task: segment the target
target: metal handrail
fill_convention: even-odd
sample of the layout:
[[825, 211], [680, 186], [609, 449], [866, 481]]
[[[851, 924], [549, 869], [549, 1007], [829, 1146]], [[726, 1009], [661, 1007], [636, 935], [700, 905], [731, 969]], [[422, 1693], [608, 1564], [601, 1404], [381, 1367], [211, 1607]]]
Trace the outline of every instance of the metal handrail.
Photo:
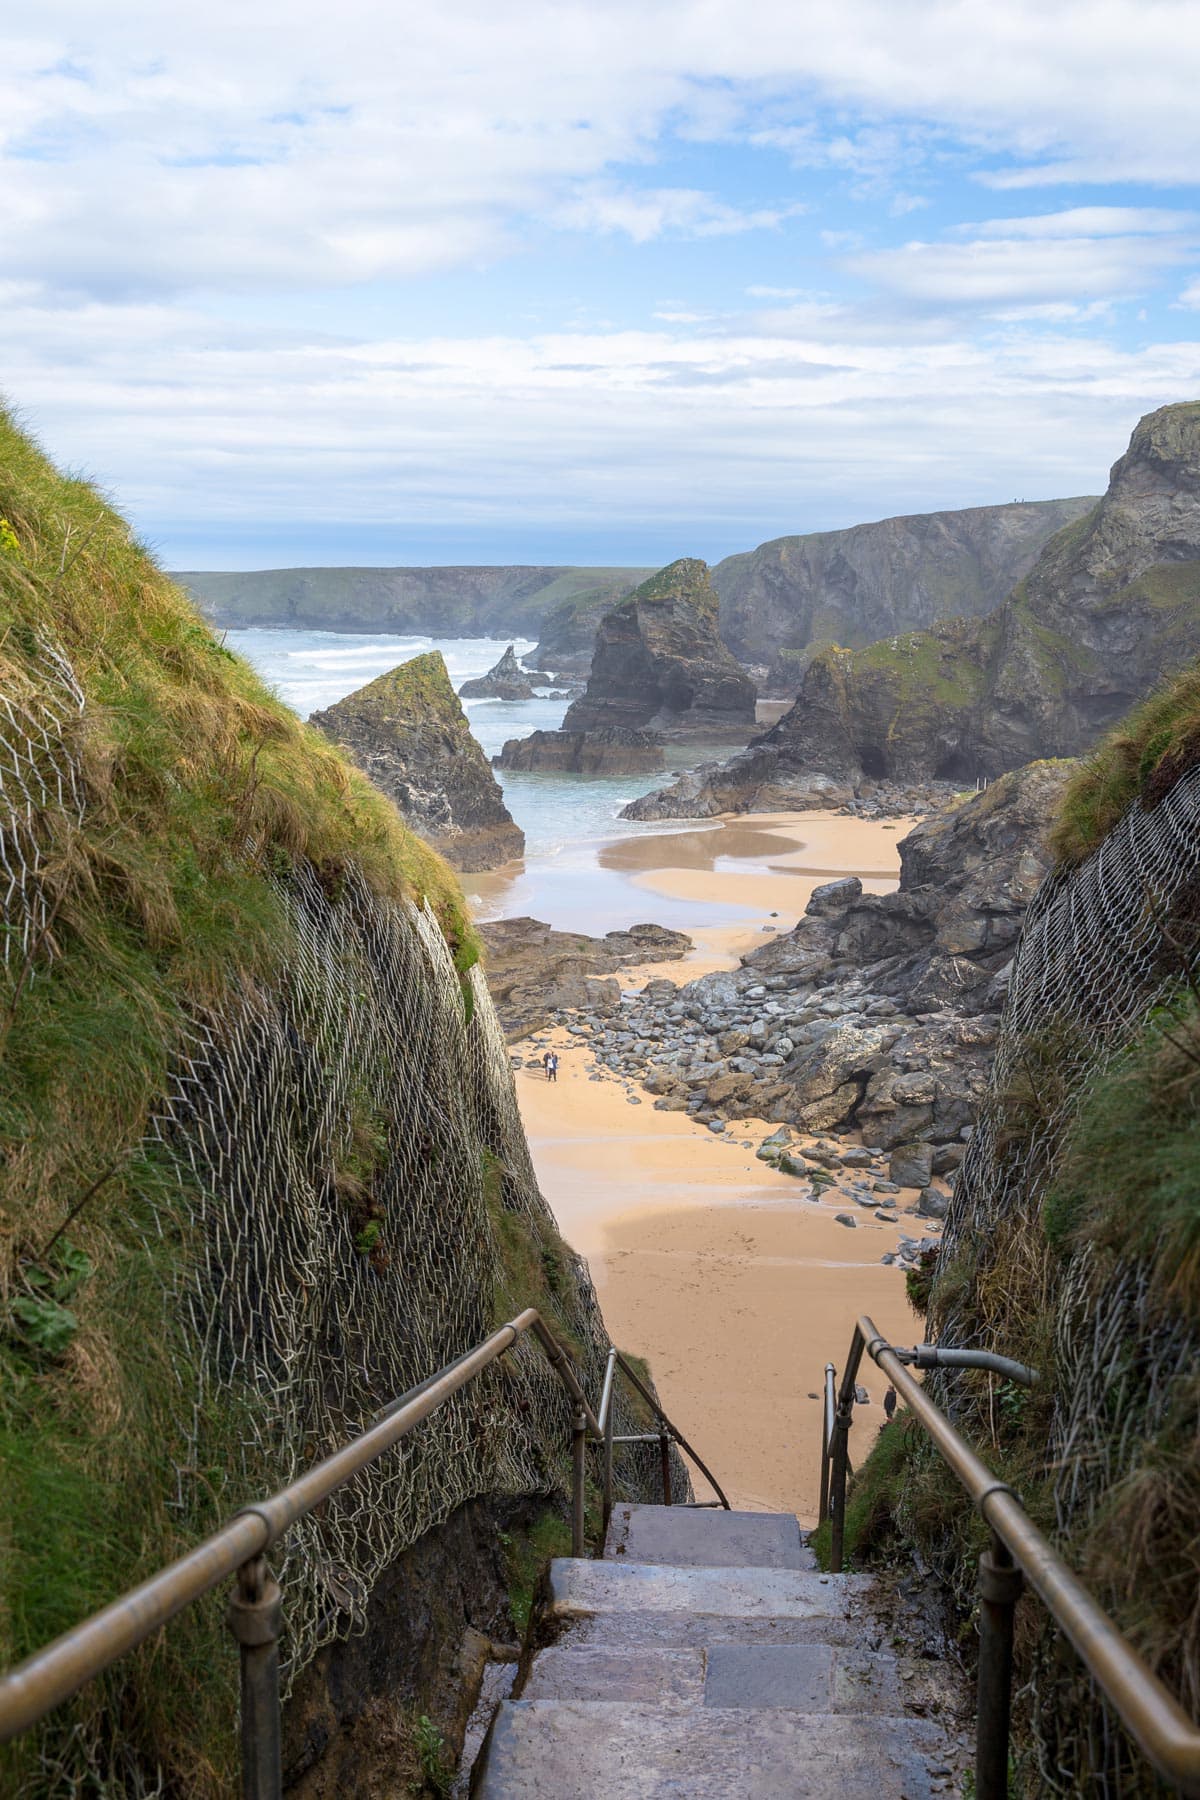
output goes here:
[[[823, 1434], [822, 1471], [823, 1517], [831, 1519], [831, 1571], [842, 1570], [848, 1439], [858, 1367], [864, 1350], [888, 1376], [992, 1530], [991, 1546], [980, 1558], [980, 1638], [976, 1756], [977, 1800], [1002, 1800], [1007, 1793], [1008, 1737], [1011, 1688], [1013, 1610], [1025, 1579], [1038, 1595], [1150, 1763], [1184, 1795], [1200, 1797], [1200, 1729], [1036, 1527], [1013, 1490], [991, 1473], [913, 1376], [867, 1315], [858, 1318], [837, 1400], [831, 1435], [827, 1409]], [[833, 1364], [826, 1365], [826, 1395], [832, 1390]]]
[[367, 1429], [274, 1496], [244, 1508], [209, 1538], [0, 1677], [0, 1744], [18, 1736], [138, 1646], [187, 1607], [231, 1577], [238, 1579], [226, 1619], [241, 1648], [241, 1716], [242, 1790], [245, 1800], [278, 1800], [282, 1786], [278, 1643], [282, 1626], [282, 1595], [266, 1564], [266, 1552], [288, 1529], [391, 1447], [531, 1332], [573, 1402], [572, 1451], [572, 1554], [585, 1555], [585, 1456], [588, 1439], [605, 1444], [605, 1532], [611, 1512], [614, 1384], [618, 1368], [648, 1402], [658, 1422], [657, 1439], [663, 1447], [664, 1499], [670, 1505], [670, 1446], [673, 1441], [691, 1455], [719, 1494], [716, 1483], [650, 1392], [614, 1348], [608, 1354], [599, 1414], [592, 1411], [568, 1354], [536, 1309], [527, 1308], [469, 1351], [380, 1410]]

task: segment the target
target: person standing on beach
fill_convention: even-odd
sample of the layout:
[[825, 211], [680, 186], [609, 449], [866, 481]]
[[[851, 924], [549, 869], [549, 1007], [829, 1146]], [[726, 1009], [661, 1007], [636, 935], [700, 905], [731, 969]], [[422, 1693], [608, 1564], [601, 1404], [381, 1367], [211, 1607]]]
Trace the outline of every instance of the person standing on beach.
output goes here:
[[549, 1081], [556, 1084], [557, 1080], [558, 1058], [556, 1052], [549, 1052], [547, 1059], [547, 1077]]
[[894, 1386], [889, 1386], [884, 1397], [883, 1406], [887, 1422], [891, 1422], [896, 1409], [897, 1401], [897, 1395]]
[[550, 1080], [550, 1067], [552, 1059], [552, 1054], [550, 1050], [546, 1050], [543, 1055], [542, 1062], [547, 1082]]

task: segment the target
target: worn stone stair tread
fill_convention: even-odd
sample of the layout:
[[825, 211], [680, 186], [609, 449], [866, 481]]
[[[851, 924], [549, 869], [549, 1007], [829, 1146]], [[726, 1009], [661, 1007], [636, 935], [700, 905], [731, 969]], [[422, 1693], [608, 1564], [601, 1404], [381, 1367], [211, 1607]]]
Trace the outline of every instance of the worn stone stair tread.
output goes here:
[[473, 1790], [477, 1800], [644, 1800], [656, 1796], [686, 1800], [857, 1800], [929, 1800], [950, 1792], [950, 1771], [939, 1732], [926, 1721], [886, 1716], [822, 1715], [775, 1710], [750, 1714], [739, 1708], [705, 1707], [677, 1711], [623, 1701], [518, 1700], [504, 1703], [494, 1721], [486, 1763]]
[[804, 1543], [797, 1518], [792, 1514], [621, 1504], [614, 1508], [604, 1548], [604, 1559], [628, 1558], [631, 1563], [684, 1566], [816, 1569], [815, 1557]]
[[895, 1658], [853, 1646], [836, 1646], [826, 1643], [744, 1644], [723, 1639], [687, 1648], [578, 1644], [574, 1635], [541, 1651], [519, 1698], [630, 1702], [677, 1708], [683, 1706], [771, 1709], [818, 1713], [873, 1712], [899, 1715], [905, 1707]]
[[549, 1615], [554, 1618], [638, 1611], [657, 1614], [683, 1613], [690, 1616], [753, 1618], [845, 1619], [873, 1584], [871, 1576], [842, 1575], [836, 1577], [808, 1571], [765, 1567], [677, 1566], [577, 1559], [555, 1559], [550, 1566]]

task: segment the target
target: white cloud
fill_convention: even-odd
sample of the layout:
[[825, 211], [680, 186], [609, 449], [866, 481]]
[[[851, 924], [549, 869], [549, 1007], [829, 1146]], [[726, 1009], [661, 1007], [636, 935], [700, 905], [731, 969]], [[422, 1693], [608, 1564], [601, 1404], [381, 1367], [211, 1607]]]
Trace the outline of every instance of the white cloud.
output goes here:
[[570, 201], [556, 208], [550, 216], [555, 224], [572, 230], [623, 233], [640, 244], [665, 235], [707, 237], [735, 235], [747, 231], [774, 230], [785, 220], [806, 210], [797, 204], [774, 208], [741, 209], [721, 202], [714, 194], [682, 188], [639, 189], [596, 186], [581, 188]]
[[831, 305], [742, 318], [727, 325], [551, 334], [346, 341], [264, 330], [216, 330], [211, 316], [153, 304], [132, 308], [93, 304], [77, 312], [12, 309], [8, 329], [13, 384], [56, 456], [100, 473], [145, 530], [181, 514], [236, 525], [326, 519], [352, 526], [525, 522], [531, 532], [605, 518], [629, 527], [666, 517], [733, 521], [747, 545], [763, 534], [762, 519], [811, 525], [993, 499], [1094, 489], [1142, 411], [1195, 389], [1200, 345], [1155, 345], [1127, 354], [1099, 335], [1063, 337], [1046, 323], [1015, 327], [986, 345], [966, 337], [904, 338]]
[[774, 209], [595, 191], [618, 168], [650, 163], [667, 129], [690, 141], [735, 138], [784, 148], [797, 162], [839, 170], [869, 193], [956, 142], [1015, 165], [987, 177], [995, 184], [1041, 181], [1061, 163], [1076, 178], [1192, 183], [1200, 160], [1200, 36], [1176, 0], [1005, 0], [930, 5], [929, 0], [762, 0], [748, 26], [735, 0], [507, 0], [446, 0], [437, 7], [386, 7], [381, 0], [264, 0], [167, 9], [144, 0], [42, 0], [36, 27], [10, 36], [0, 60], [0, 224], [3, 271], [63, 289], [109, 294], [330, 285], [478, 262], [511, 248], [521, 218], [574, 215], [584, 230], [727, 232], [767, 224]]
[[[967, 243], [912, 242], [896, 248], [865, 253], [845, 259], [847, 269], [889, 293], [922, 304], [948, 307], [1106, 301], [1139, 295], [1157, 283], [1166, 269], [1193, 258], [1194, 244], [1181, 236], [1090, 236], [1020, 231], [1014, 236], [1001, 235], [1008, 221], [995, 221], [986, 236]], [[1018, 227], [1038, 222], [1017, 220]]]

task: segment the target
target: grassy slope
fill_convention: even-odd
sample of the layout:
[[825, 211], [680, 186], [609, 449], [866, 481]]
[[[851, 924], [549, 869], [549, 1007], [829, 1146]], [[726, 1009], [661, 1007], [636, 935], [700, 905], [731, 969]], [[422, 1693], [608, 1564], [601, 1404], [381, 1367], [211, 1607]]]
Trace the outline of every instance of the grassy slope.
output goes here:
[[1200, 761], [1200, 665], [1192, 665], [1148, 698], [1089, 758], [1065, 794], [1062, 811], [1050, 839], [1059, 862], [1070, 866], [1085, 859], [1137, 799], [1152, 806], [1182, 773]]
[[[221, 996], [231, 981], [267, 976], [290, 954], [285, 916], [266, 877], [307, 857], [331, 884], [352, 856], [379, 894], [429, 898], [463, 969], [478, 954], [455, 878], [341, 754], [276, 701], [247, 666], [224, 650], [92, 487], [59, 475], [6, 415], [0, 415], [0, 694], [17, 701], [37, 688], [37, 632], [50, 632], [70, 657], [88, 700], [77, 743], [88, 809], [81, 829], [61, 814], [41, 820], [51, 926], [26, 962], [18, 950], [0, 973], [0, 1660], [16, 1660], [193, 1540], [227, 1510], [223, 1452], [238, 1418], [208, 1418], [203, 1449], [211, 1507], [185, 1520], [172, 1513], [171, 1419], [178, 1399], [154, 1262], [187, 1254], [186, 1220], [175, 1237], [154, 1234], [156, 1168], [136, 1150], [185, 1006]], [[189, 1772], [178, 1791], [218, 1792], [228, 1745], [221, 1722], [230, 1675], [214, 1605], [185, 1615], [159, 1646], [148, 1648], [118, 1694], [128, 1740], [154, 1744], [166, 1763]], [[78, 1326], [58, 1348], [39, 1347], [28, 1317], [52, 1288], [69, 1307]], [[26, 1768], [19, 1745], [0, 1766], [14, 1792]], [[97, 1687], [74, 1704], [82, 1717], [104, 1697]], [[81, 1199], [83, 1210], [51, 1250], [51, 1239]], [[175, 1701], [180, 1690], [192, 1695], [185, 1722]]]

